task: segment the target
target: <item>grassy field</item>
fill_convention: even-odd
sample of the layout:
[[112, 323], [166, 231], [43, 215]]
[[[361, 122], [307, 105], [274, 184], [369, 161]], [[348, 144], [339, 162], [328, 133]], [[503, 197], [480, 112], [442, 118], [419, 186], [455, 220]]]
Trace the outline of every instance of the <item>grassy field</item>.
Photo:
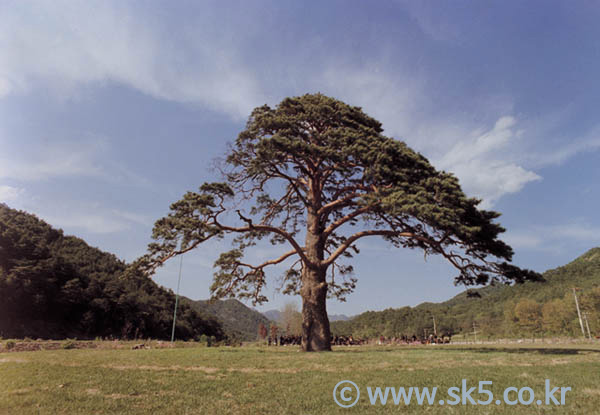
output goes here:
[[[600, 347], [591, 343], [569, 346], [556, 345], [502, 346], [340, 347], [329, 353], [304, 354], [291, 347], [272, 347], [214, 348], [194, 347], [141, 350], [82, 349], [0, 353], [0, 414], [298, 414], [361, 413], [548, 414], [591, 414], [600, 412]], [[552, 386], [567, 386], [573, 389], [566, 394], [565, 405], [495, 405], [440, 405], [438, 400], [448, 398], [447, 388], [461, 385], [461, 379], [467, 379], [470, 388], [482, 380], [492, 381], [493, 399], [502, 398], [502, 391], [509, 386], [533, 388], [537, 398], [543, 396], [545, 379], [550, 379]], [[403, 402], [396, 406], [390, 397], [386, 405], [370, 403], [367, 387], [439, 387], [434, 405], [412, 403], [407, 407]], [[351, 380], [359, 386], [361, 394], [356, 406], [346, 409], [338, 407], [333, 399], [333, 388], [340, 380]], [[472, 393], [474, 400], [486, 400], [486, 396]]]

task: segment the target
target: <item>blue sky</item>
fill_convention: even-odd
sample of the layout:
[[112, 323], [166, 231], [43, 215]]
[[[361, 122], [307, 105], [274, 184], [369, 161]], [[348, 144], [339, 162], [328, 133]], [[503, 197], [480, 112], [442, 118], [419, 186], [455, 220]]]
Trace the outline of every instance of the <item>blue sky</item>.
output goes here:
[[[153, 224], [185, 192], [218, 178], [210, 164], [241, 131], [252, 108], [265, 104], [275, 105], [285, 97], [318, 91], [359, 107], [382, 122], [387, 135], [403, 140], [429, 158], [436, 167], [456, 173], [468, 195], [484, 198], [484, 206], [502, 212], [501, 222], [507, 229], [504, 239], [515, 248], [515, 264], [541, 271], [564, 264], [600, 242], [598, 182], [600, 178], [600, 78], [600, 7], [597, 2], [521, 1], [455, 2], [352, 1], [152, 2], [4, 1], [0, 5], [0, 201], [30, 212], [100, 248], [129, 261], [144, 253]], [[329, 302], [329, 312], [352, 314], [367, 310], [445, 300], [462, 289], [452, 285], [453, 269], [440, 259], [431, 257], [425, 262], [420, 252], [394, 250], [381, 241], [372, 239], [359, 244], [363, 251], [354, 263], [359, 286], [346, 303]], [[194, 299], [209, 297], [213, 261], [227, 242], [212, 242], [184, 258], [182, 293]], [[158, 283], [174, 289], [178, 264], [169, 264], [154, 277]], [[294, 299], [277, 293], [272, 279], [266, 292], [271, 301], [258, 309], [277, 308]], [[264, 248], [251, 254], [257, 259], [275, 253]]]

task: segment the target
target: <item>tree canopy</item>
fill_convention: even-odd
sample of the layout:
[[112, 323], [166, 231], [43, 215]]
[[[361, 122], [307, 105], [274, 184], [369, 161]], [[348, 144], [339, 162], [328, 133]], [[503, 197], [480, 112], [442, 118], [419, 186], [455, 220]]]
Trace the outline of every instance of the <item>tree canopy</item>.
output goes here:
[[[216, 270], [211, 290], [214, 297], [237, 296], [259, 302], [267, 301], [262, 291], [266, 282], [266, 267], [285, 262], [289, 264], [282, 286], [284, 293], [299, 293], [303, 300], [303, 350], [328, 350], [330, 334], [325, 305], [327, 297], [343, 298], [355, 288], [356, 280], [349, 259], [360, 252], [356, 243], [365, 237], [380, 236], [396, 247], [424, 250], [425, 255], [440, 254], [457, 269], [455, 282], [466, 286], [499, 282], [520, 282], [539, 279], [539, 274], [510, 265], [514, 251], [498, 237], [504, 230], [496, 221], [500, 213], [477, 208], [481, 200], [465, 196], [455, 175], [435, 169], [425, 157], [409, 148], [404, 142], [385, 136], [381, 123], [366, 114], [359, 108], [320, 94], [309, 94], [284, 100], [277, 107], [261, 106], [252, 111], [246, 126], [228, 152], [223, 170], [224, 182], [202, 184], [197, 192], [187, 192], [182, 199], [172, 204], [170, 214], [156, 222], [148, 254], [137, 262], [137, 266], [151, 273], [168, 259], [191, 250], [211, 238], [234, 234], [232, 249], [221, 254], [215, 263]], [[289, 249], [278, 256], [257, 264], [246, 262], [244, 252], [263, 238], [268, 238], [273, 245], [288, 245]]]

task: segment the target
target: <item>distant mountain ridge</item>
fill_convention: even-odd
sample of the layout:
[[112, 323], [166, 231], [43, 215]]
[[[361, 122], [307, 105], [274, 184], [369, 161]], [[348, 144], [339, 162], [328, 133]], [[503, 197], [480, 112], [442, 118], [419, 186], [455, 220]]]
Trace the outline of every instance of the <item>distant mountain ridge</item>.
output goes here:
[[281, 312], [278, 310], [272, 309], [274, 310], [269, 310], [262, 313], [265, 317], [274, 322], [277, 322], [281, 320]]
[[222, 326], [226, 334], [229, 338], [247, 341], [253, 341], [257, 338], [259, 326], [261, 323], [268, 327], [270, 323], [269, 319], [257, 311], [245, 305], [236, 299], [217, 300], [213, 301], [207, 300], [192, 300], [183, 296], [183, 303], [187, 304], [194, 310], [202, 314], [214, 317]]
[[[269, 310], [262, 313], [265, 317], [272, 321], [277, 322], [281, 321], [281, 313], [279, 310], [273, 309], [274, 310]], [[330, 322], [339, 321], [346, 321], [351, 319], [352, 318], [344, 314], [330, 314], [329, 317]]]

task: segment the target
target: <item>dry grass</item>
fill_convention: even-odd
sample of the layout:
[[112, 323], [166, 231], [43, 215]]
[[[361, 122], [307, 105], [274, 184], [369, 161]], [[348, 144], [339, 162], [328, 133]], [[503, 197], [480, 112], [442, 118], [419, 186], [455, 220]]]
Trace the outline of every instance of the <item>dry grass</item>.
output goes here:
[[[399, 413], [514, 414], [559, 413], [563, 414], [596, 413], [600, 403], [600, 346], [580, 345], [509, 345], [421, 347], [340, 347], [329, 353], [304, 354], [291, 347], [203, 348], [186, 347], [133, 350], [128, 347], [117, 348], [103, 347], [69, 350], [51, 350], [5, 354], [0, 360], [0, 414], [145, 414], [149, 413], [172, 414], [318, 414], [341, 413]], [[393, 386], [438, 387], [440, 393], [466, 379], [474, 387], [479, 380], [493, 380], [492, 392], [498, 397], [507, 386], [529, 386], [537, 393], [543, 393], [545, 379], [550, 379], [554, 386], [571, 386], [565, 407], [491, 405], [487, 406], [420, 406], [414, 403], [407, 407], [371, 405], [364, 391], [358, 404], [352, 409], [341, 409], [333, 402], [332, 391], [335, 384], [344, 379], [352, 380], [362, 387]]]

